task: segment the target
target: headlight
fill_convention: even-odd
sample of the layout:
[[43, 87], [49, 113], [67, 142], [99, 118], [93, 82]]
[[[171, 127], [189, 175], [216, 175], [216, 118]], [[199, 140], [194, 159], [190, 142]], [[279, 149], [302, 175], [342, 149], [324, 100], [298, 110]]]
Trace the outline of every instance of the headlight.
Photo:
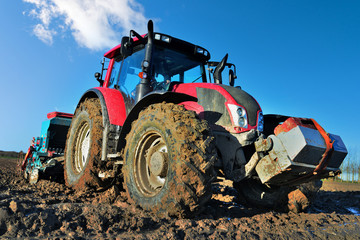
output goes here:
[[247, 124], [247, 122], [245, 118], [244, 117], [240, 117], [238, 122], [240, 127], [241, 127], [245, 128]]
[[228, 107], [231, 113], [232, 118], [235, 126], [238, 126], [242, 128], [246, 128], [248, 127], [247, 118], [247, 114], [245, 109], [237, 105], [232, 104], [228, 104]]
[[239, 116], [243, 116], [245, 112], [243, 109], [244, 108], [239, 107], [237, 110], [237, 112]]
[[208, 54], [208, 51], [202, 48], [197, 46], [196, 48], [196, 52], [205, 56], [208, 56], [209, 52]]
[[258, 118], [257, 127], [258, 131], [262, 132], [264, 129], [264, 120], [263, 113], [260, 111], [258, 114]]
[[171, 40], [171, 38], [169, 36], [165, 35], [163, 35], [156, 33], [154, 37], [156, 40], [161, 40], [161, 41], [169, 43]]

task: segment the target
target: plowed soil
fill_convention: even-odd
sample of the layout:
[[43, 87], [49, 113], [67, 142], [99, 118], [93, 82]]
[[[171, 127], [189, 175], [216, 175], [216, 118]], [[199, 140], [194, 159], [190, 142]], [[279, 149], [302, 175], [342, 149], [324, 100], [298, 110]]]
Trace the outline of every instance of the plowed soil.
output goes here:
[[312, 207], [305, 213], [296, 214], [290, 213], [281, 213], [263, 209], [243, 207], [241, 199], [238, 199], [230, 181], [222, 181], [213, 185], [214, 194], [203, 213], [192, 219], [159, 218], [127, 203], [126, 198], [119, 189], [115, 186], [103, 192], [93, 193], [76, 193], [60, 182], [42, 179], [35, 185], [29, 185], [17, 174], [16, 165], [18, 160], [1, 158], [0, 163], [0, 239], [7, 239], [19, 238], [24, 239], [159, 239], [360, 239], [360, 184], [343, 184], [326, 181]]

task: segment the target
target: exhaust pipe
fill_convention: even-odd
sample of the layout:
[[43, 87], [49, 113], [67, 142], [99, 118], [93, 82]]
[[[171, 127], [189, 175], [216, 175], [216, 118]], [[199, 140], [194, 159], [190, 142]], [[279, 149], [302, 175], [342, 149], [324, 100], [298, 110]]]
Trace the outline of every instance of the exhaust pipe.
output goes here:
[[152, 61], [153, 41], [154, 34], [153, 28], [153, 24], [152, 20], [149, 20], [148, 25], [147, 44], [146, 46], [145, 57], [142, 63], [142, 68], [143, 76], [141, 81], [136, 87], [136, 103], [141, 100], [144, 96], [153, 90], [151, 86], [152, 70]]

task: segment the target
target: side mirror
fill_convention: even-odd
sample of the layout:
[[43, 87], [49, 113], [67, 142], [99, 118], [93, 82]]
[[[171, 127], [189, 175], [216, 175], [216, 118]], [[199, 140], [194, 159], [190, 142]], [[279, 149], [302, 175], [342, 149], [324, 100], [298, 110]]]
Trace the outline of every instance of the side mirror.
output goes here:
[[133, 51], [132, 44], [133, 41], [132, 38], [125, 36], [124, 36], [121, 41], [121, 44], [120, 53], [124, 58], [131, 55]]
[[233, 87], [235, 82], [236, 77], [233, 70], [231, 68], [229, 71], [229, 85]]

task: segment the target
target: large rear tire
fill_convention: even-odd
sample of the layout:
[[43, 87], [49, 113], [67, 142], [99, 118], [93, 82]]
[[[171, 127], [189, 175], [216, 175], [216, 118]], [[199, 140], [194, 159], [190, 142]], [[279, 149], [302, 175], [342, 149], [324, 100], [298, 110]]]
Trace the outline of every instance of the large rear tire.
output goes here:
[[76, 190], [83, 190], [88, 187], [96, 188], [100, 185], [97, 176], [100, 166], [100, 162], [103, 124], [101, 106], [99, 99], [91, 98], [82, 102], [76, 111], [69, 129], [66, 143], [65, 154], [65, 158], [64, 175], [66, 184]]
[[201, 211], [212, 195], [211, 184], [216, 177], [213, 167], [217, 155], [215, 149], [209, 127], [205, 121], [200, 121], [194, 112], [187, 111], [183, 106], [167, 103], [151, 105], [140, 113], [138, 118], [132, 125], [131, 130], [126, 139], [126, 145], [124, 153], [124, 164], [123, 168], [124, 184], [129, 200], [144, 209], [151, 211], [160, 216], [168, 215], [182, 217], [190, 217]]
[[302, 184], [296, 187], [278, 186], [269, 187], [263, 184], [259, 180], [253, 179], [248, 179], [238, 183], [234, 183], [234, 187], [238, 192], [241, 197], [246, 200], [245, 204], [249, 206], [269, 209], [273, 209], [279, 211], [287, 212], [291, 211], [296, 213], [305, 211], [311, 204], [315, 197], [317, 192], [321, 188], [322, 182], [318, 180], [307, 183]]

